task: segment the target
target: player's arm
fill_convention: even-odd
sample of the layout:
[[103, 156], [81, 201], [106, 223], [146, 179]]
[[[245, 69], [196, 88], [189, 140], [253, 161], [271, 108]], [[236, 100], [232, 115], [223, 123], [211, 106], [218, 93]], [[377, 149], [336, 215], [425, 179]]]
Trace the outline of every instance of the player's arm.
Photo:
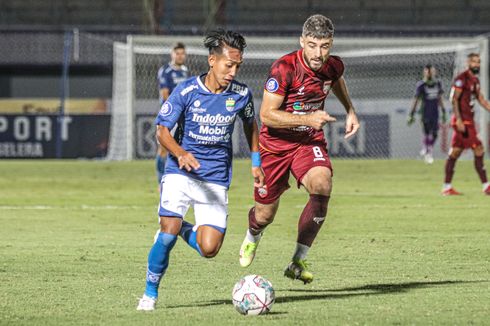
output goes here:
[[259, 151], [259, 131], [257, 123], [255, 119], [253, 119], [252, 123], [243, 123], [244, 131], [250, 149], [252, 162], [252, 175], [254, 178], [254, 187], [263, 187], [265, 178], [264, 173], [262, 169]]
[[167, 87], [164, 87], [160, 88], [160, 96], [162, 100], [162, 101], [166, 101], [168, 98], [170, 94], [170, 89]]
[[490, 112], [490, 102], [484, 98], [483, 94], [480, 92], [479, 91], [478, 100], [478, 101], [482, 107], [483, 107], [488, 111]]
[[167, 127], [161, 125], [157, 125], [156, 137], [161, 146], [162, 146], [178, 159], [179, 167], [180, 169], [184, 168], [188, 171], [199, 169], [200, 165], [196, 158], [190, 153], [184, 150], [175, 140]]
[[458, 131], [463, 132], [465, 131], [465, 127], [461, 117], [461, 113], [460, 108], [459, 101], [461, 97], [462, 93], [462, 89], [454, 87], [452, 91], [453, 93], [452, 99], [451, 101], [452, 103], [453, 113], [456, 119], [456, 127]]
[[438, 98], [438, 104], [441, 110], [441, 115], [442, 123], [446, 123], [446, 109], [445, 109], [442, 97], [442, 95], [439, 95]]
[[285, 97], [281, 95], [271, 93], [265, 90], [264, 93], [260, 111], [260, 116], [262, 123], [271, 128], [292, 128], [302, 126], [309, 126], [317, 130], [321, 130], [326, 123], [336, 121], [336, 119], [332, 117], [322, 110], [318, 110], [310, 114], [306, 114], [302, 115], [294, 114], [281, 110], [280, 109]]
[[409, 113], [408, 119], [407, 120], [407, 124], [410, 126], [415, 120], [415, 113], [418, 106], [419, 100], [420, 98], [417, 96], [415, 96], [413, 100], [411, 109]]
[[354, 108], [350, 99], [345, 81], [343, 77], [340, 77], [337, 81], [332, 84], [332, 90], [335, 95], [345, 108], [347, 114], [346, 121], [346, 131], [345, 138], [349, 138], [356, 133], [360, 126]]

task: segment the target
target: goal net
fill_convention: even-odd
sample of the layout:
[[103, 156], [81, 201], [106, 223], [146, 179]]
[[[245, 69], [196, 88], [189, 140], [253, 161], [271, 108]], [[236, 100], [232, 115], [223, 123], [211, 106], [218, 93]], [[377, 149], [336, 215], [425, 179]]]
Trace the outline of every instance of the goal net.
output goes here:
[[[344, 75], [354, 105], [358, 113], [362, 126], [357, 135], [347, 140], [343, 138], [345, 117], [344, 110], [333, 94], [327, 98], [325, 109], [337, 118], [337, 122], [326, 125], [325, 130], [331, 156], [342, 158], [416, 158], [421, 148], [422, 132], [417, 123], [408, 128], [406, 121], [413, 99], [416, 82], [422, 78], [423, 67], [430, 62], [437, 70], [437, 78], [441, 80], [445, 92], [444, 101], [446, 109], [450, 111], [449, 95], [451, 83], [455, 75], [465, 69], [466, 55], [471, 52], [480, 52], [482, 61], [481, 88], [486, 97], [488, 88], [488, 38], [335, 38], [332, 54], [341, 56], [346, 66]], [[158, 88], [156, 75], [159, 67], [169, 61], [172, 46], [177, 40], [186, 44], [188, 67], [192, 76], [207, 72], [207, 51], [203, 46], [201, 37], [151, 36], [128, 36], [126, 43], [114, 42], [114, 57], [111, 131], [107, 160], [126, 160], [155, 157], [156, 149], [154, 119], [159, 109]], [[264, 85], [271, 63], [283, 55], [299, 48], [298, 38], [292, 37], [282, 38], [248, 37], [242, 66], [237, 79], [250, 87], [254, 95], [257, 114], [260, 106]], [[451, 130], [447, 124], [441, 126], [434, 154], [436, 158], [445, 157], [450, 141]], [[248, 156], [248, 149], [241, 124], [237, 123], [233, 137], [233, 150], [236, 157]], [[486, 146], [488, 142], [488, 115], [477, 107], [476, 113], [480, 134]]]

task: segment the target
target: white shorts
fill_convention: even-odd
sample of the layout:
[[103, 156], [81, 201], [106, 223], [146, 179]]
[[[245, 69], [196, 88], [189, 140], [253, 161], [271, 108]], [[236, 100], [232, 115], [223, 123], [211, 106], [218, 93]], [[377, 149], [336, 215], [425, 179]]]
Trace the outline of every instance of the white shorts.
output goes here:
[[162, 177], [160, 202], [159, 209], [159, 216], [179, 217], [184, 218], [191, 204], [194, 210], [196, 226], [203, 225], [209, 225], [215, 227], [223, 232], [226, 230], [228, 213], [228, 192], [226, 187], [219, 185], [190, 178], [186, 176], [178, 174], [169, 174]]

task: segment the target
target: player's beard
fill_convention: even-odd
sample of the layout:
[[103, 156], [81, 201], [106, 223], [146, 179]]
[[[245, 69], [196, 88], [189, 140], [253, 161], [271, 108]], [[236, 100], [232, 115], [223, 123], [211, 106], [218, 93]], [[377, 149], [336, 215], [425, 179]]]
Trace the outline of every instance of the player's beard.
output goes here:
[[315, 58], [315, 60], [311, 59], [309, 60], [308, 64], [312, 70], [319, 70], [322, 66], [324, 62], [323, 58], [319, 57], [320, 58]]
[[471, 70], [473, 74], [479, 74], [480, 70], [480, 68], [478, 67], [474, 67], [469, 69]]

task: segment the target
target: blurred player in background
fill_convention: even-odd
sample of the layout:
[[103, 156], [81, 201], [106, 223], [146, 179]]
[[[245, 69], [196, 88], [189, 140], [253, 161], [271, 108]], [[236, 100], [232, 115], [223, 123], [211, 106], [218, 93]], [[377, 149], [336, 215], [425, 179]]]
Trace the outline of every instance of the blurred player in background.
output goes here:
[[308, 283], [313, 280], [313, 274], [307, 270], [306, 256], [316, 236], [325, 220], [332, 187], [332, 168], [323, 131], [325, 124], [336, 120], [324, 111], [325, 99], [331, 89], [346, 109], [346, 138], [355, 134], [360, 126], [350, 99], [343, 76], [344, 68], [343, 62], [339, 57], [329, 55], [333, 42], [334, 27], [331, 20], [321, 15], [313, 15], [305, 21], [300, 39], [301, 49], [284, 56], [273, 63], [265, 87], [260, 113], [262, 124], [259, 140], [262, 165], [266, 178], [265, 187], [255, 189], [255, 206], [249, 210], [249, 227], [240, 250], [240, 264], [244, 267], [251, 265], [264, 229], [273, 221], [279, 205], [280, 195], [289, 188], [288, 179], [291, 172], [296, 179], [298, 187], [303, 186], [309, 194], [309, 199], [299, 219], [298, 228], [297, 244], [291, 261], [284, 271], [285, 276]]
[[474, 105], [476, 100], [488, 111], [490, 111], [490, 104], [484, 97], [480, 89], [480, 82], [477, 76], [480, 70], [480, 55], [476, 53], [469, 53], [467, 63], [468, 69], [456, 77], [453, 83], [451, 91], [451, 98], [453, 109], [453, 114], [451, 118], [451, 124], [453, 128], [453, 133], [451, 147], [445, 167], [445, 178], [442, 193], [444, 195], [460, 195], [460, 193], [453, 188], [451, 184], [454, 172], [454, 168], [457, 160], [465, 149], [471, 148], [474, 153], [474, 166], [482, 184], [483, 194], [490, 195], [490, 187], [483, 161], [484, 155], [484, 148], [481, 141], [478, 136], [474, 119]]
[[[258, 139], [259, 131], [255, 120], [252, 94], [246, 85], [239, 83], [235, 79], [243, 59], [243, 51], [246, 46], [245, 40], [240, 34], [229, 31], [219, 30], [208, 34], [203, 43], [209, 50], [208, 62], [210, 71], [202, 75], [190, 78], [178, 85], [163, 105], [156, 119], [158, 140], [169, 152], [167, 166], [162, 180], [159, 212], [161, 228], [149, 253], [146, 280], [146, 290], [138, 305], [137, 310], [153, 310], [158, 296], [159, 284], [168, 266], [170, 252], [175, 244], [179, 235], [202, 256], [208, 258], [214, 257], [220, 249], [225, 235], [228, 213], [228, 190], [232, 175], [232, 134], [236, 117], [242, 120], [246, 137], [252, 153], [252, 173], [257, 188], [263, 185], [264, 177], [260, 164]], [[196, 226], [183, 220], [188, 209], [192, 205], [194, 210]], [[178, 128], [174, 138], [169, 131], [177, 124]]]
[[[188, 78], [188, 68], [185, 66], [186, 56], [185, 44], [178, 42], [173, 47], [171, 54], [171, 61], [165, 65], [159, 68], [157, 76], [159, 87], [159, 93], [160, 105], [162, 105], [168, 98], [177, 85]], [[157, 143], [157, 148], [156, 165], [157, 181], [159, 185], [165, 169], [165, 162], [167, 154], [167, 151]]]
[[423, 80], [417, 82], [413, 103], [408, 120], [408, 125], [412, 125], [415, 120], [415, 113], [420, 100], [421, 102], [420, 110], [424, 136], [423, 141], [423, 146], [421, 153], [426, 163], [431, 164], [433, 163], [433, 148], [438, 135], [439, 125], [439, 107], [441, 110], [441, 118], [443, 125], [446, 121], [446, 113], [442, 99], [442, 95], [444, 92], [440, 81], [436, 79], [436, 69], [429, 64], [424, 67], [423, 74]]

